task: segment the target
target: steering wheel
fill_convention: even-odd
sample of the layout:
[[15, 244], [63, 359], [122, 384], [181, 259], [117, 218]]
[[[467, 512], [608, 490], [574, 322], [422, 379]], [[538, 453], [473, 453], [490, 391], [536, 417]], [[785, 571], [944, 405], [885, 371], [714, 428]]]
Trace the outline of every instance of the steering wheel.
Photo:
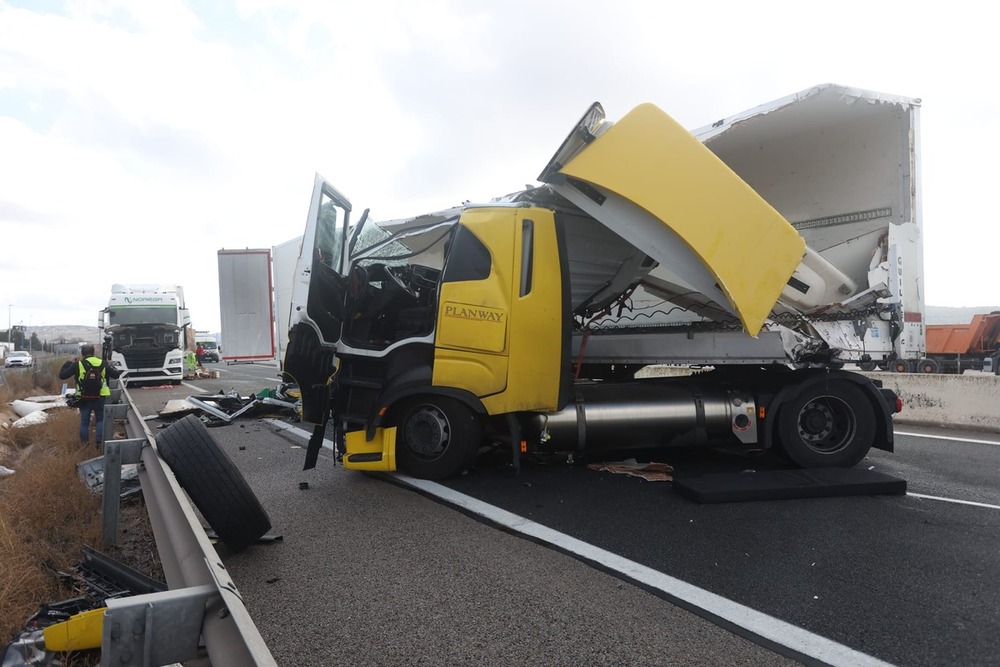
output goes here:
[[400, 289], [414, 299], [418, 299], [418, 295], [415, 289], [405, 281], [402, 275], [402, 267], [385, 265], [384, 269], [385, 273], [390, 279], [391, 284]]

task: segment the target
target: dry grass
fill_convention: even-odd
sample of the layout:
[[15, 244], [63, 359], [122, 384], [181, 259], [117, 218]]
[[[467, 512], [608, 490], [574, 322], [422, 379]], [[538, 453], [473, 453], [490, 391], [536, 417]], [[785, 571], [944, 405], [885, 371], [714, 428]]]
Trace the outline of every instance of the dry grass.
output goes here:
[[[70, 571], [81, 558], [84, 545], [101, 546], [101, 498], [91, 493], [78, 474], [77, 464], [97, 455], [95, 448], [80, 446], [78, 433], [79, 417], [76, 409], [50, 409], [45, 423], [23, 428], [0, 429], [0, 464], [16, 470], [12, 476], [0, 477], [0, 648], [16, 634], [42, 603], [56, 602], [80, 594], [63, 588], [52, 570]], [[11, 400], [59, 392], [62, 382], [57, 379], [59, 362], [53, 361], [38, 372], [5, 372], [5, 385], [0, 387], [0, 424], [16, 418], [8, 409]], [[132, 539], [141, 542], [139, 549], [155, 550], [143, 507], [129, 528]], [[110, 556], [121, 559], [120, 547], [104, 551]]]
[[77, 432], [78, 419], [75, 412], [67, 410], [51, 416], [46, 423], [15, 430], [19, 446], [31, 452], [21, 457], [14, 474], [0, 481], [0, 504], [3, 508], [0, 518], [0, 637], [11, 637], [37, 609], [41, 602], [53, 602], [72, 596], [71, 592], [63, 591], [49, 568], [68, 571], [79, 558], [84, 544], [100, 544], [100, 498], [90, 492], [79, 477], [76, 464], [94, 456], [94, 450], [81, 448]]

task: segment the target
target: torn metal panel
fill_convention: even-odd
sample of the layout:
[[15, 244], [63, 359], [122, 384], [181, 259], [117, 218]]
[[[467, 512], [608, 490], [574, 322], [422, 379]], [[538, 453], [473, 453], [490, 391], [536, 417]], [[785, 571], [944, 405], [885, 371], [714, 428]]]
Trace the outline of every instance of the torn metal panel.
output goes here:
[[186, 399], [176, 399], [167, 401], [163, 409], [156, 414], [162, 418], [170, 418], [181, 417], [196, 411], [200, 408], [193, 404]]
[[[104, 489], [105, 469], [105, 457], [101, 456], [84, 461], [78, 464], [77, 468], [81, 478], [91, 491], [96, 494], [102, 494]], [[124, 499], [141, 493], [137, 465], [132, 463], [121, 466], [121, 489], [120, 498]]]

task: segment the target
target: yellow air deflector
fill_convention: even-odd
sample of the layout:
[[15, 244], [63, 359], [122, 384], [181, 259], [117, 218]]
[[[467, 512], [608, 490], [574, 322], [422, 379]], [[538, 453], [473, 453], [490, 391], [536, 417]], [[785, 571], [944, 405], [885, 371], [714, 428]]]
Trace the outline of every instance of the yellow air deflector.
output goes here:
[[[804, 256], [805, 242], [792, 226], [755, 191], [697, 139], [656, 106], [644, 103], [607, 129], [559, 170], [561, 174], [612, 192], [649, 213], [686, 242], [694, 254], [712, 274], [748, 333], [756, 336], [774, 306], [782, 290]], [[616, 220], [599, 219], [614, 230]], [[652, 257], [669, 266], [663, 257]]]

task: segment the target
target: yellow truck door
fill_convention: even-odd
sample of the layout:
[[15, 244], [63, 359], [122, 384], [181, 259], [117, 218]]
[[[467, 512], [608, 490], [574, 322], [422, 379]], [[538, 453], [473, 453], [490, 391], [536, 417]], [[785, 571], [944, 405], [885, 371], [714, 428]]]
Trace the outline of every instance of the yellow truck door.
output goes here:
[[567, 350], [568, 324], [556, 226], [551, 210], [530, 208], [475, 208], [465, 211], [444, 271], [439, 308], [432, 383], [437, 386], [466, 389], [480, 398], [491, 415], [524, 410], [555, 410], [559, 401], [563, 365]]

